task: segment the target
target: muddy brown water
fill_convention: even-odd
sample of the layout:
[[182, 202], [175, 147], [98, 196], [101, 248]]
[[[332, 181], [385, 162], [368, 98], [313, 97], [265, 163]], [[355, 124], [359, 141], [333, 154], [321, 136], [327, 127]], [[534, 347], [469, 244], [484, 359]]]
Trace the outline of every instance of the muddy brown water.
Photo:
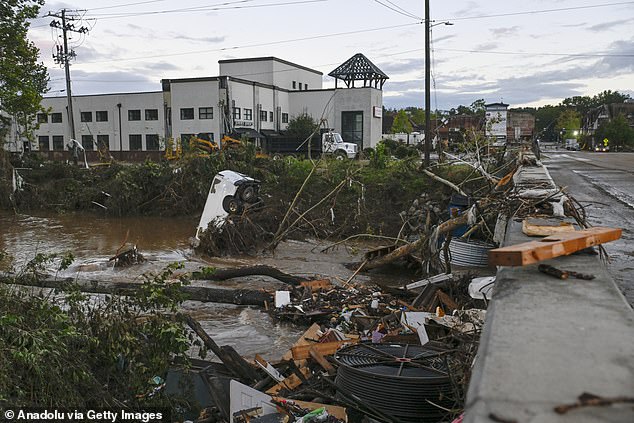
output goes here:
[[[73, 252], [75, 259], [71, 267], [59, 276], [99, 280], [138, 280], [142, 273], [159, 271], [171, 262], [183, 262], [186, 271], [193, 271], [205, 266], [224, 268], [261, 264], [271, 265], [291, 274], [322, 277], [334, 280], [346, 280], [354, 273], [343, 264], [361, 261], [364, 245], [349, 247], [339, 246], [326, 252], [321, 252], [329, 243], [321, 241], [289, 241], [281, 244], [273, 254], [255, 257], [208, 258], [196, 255], [188, 242], [195, 232], [197, 219], [189, 217], [185, 218], [137, 217], [114, 218], [88, 214], [64, 214], [60, 215], [42, 214], [24, 215], [0, 211], [0, 248], [13, 256], [16, 269], [38, 254]], [[256, 308], [188, 301], [183, 304], [184, 309], [195, 316], [219, 345], [232, 345], [241, 354], [250, 359], [257, 353], [271, 359], [278, 359], [296, 340], [306, 328], [274, 321], [265, 313]], [[123, 269], [114, 269], [108, 260], [124, 243], [136, 245], [147, 261], [142, 264]], [[251, 277], [220, 282], [207, 282], [199, 281], [193, 283], [235, 288], [252, 288], [283, 289], [283, 284], [265, 277]], [[413, 278], [392, 273], [387, 275], [359, 275], [354, 279], [358, 282], [397, 285], [409, 283]]]

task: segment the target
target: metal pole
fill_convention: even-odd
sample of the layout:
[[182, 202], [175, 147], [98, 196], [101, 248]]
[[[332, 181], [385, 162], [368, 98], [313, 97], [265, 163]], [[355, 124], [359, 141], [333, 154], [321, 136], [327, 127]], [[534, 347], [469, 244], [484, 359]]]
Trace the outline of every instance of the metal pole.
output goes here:
[[71, 85], [69, 63], [70, 59], [68, 50], [67, 33], [66, 19], [65, 15], [66, 11], [64, 8], [62, 11], [62, 26], [64, 49], [63, 56], [65, 69], [66, 87], [67, 98], [68, 108], [68, 120], [70, 128], [71, 139], [76, 139], [72, 101]]
[[425, 0], [425, 141], [424, 164], [425, 167], [429, 167], [430, 163], [431, 137], [430, 103], [430, 23], [429, 0]]

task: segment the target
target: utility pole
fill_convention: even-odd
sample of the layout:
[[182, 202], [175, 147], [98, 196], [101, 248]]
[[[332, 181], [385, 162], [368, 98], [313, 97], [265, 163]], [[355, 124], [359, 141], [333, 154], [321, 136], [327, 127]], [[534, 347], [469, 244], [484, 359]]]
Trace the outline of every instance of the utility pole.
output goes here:
[[430, 163], [431, 137], [430, 103], [430, 19], [429, 0], [425, 0], [425, 140], [424, 163], [424, 167], [429, 167]]
[[73, 32], [81, 34], [86, 34], [89, 30], [85, 27], [75, 28], [74, 22], [78, 19], [76, 16], [67, 16], [67, 9], [62, 9], [60, 13], [54, 14], [49, 12], [48, 16], [61, 19], [61, 22], [56, 20], [51, 21], [50, 27], [61, 29], [63, 34], [63, 45], [57, 44], [56, 53], [52, 55], [56, 64], [63, 64], [65, 69], [66, 88], [68, 117], [68, 122], [70, 130], [71, 139], [76, 139], [72, 101], [70, 70], [70, 61], [76, 57], [76, 53], [68, 48], [68, 32]]

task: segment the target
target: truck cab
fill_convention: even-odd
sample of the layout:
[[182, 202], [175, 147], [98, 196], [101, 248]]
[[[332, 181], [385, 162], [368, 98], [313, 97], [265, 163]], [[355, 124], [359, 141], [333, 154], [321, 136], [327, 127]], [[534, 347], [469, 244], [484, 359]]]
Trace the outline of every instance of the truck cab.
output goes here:
[[322, 134], [322, 147], [323, 153], [332, 154], [336, 157], [342, 159], [348, 158], [349, 159], [353, 159], [357, 157], [359, 150], [357, 144], [345, 142], [340, 133], [329, 131]]

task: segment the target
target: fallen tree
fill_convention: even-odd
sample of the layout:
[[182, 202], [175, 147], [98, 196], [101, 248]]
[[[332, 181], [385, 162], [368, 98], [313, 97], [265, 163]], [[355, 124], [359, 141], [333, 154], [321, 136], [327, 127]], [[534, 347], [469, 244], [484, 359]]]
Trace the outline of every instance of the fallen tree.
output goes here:
[[[2, 275], [0, 279], [0, 283], [56, 289], [75, 288], [82, 292], [97, 294], [122, 295], [129, 295], [139, 290], [142, 283], [117, 281], [85, 280], [69, 278], [61, 279], [46, 277], [38, 280], [28, 277], [21, 277]], [[240, 305], [264, 306], [273, 300], [272, 295], [262, 290], [232, 289], [194, 286], [182, 286], [179, 281], [173, 283], [181, 285], [177, 288], [189, 300]]]

